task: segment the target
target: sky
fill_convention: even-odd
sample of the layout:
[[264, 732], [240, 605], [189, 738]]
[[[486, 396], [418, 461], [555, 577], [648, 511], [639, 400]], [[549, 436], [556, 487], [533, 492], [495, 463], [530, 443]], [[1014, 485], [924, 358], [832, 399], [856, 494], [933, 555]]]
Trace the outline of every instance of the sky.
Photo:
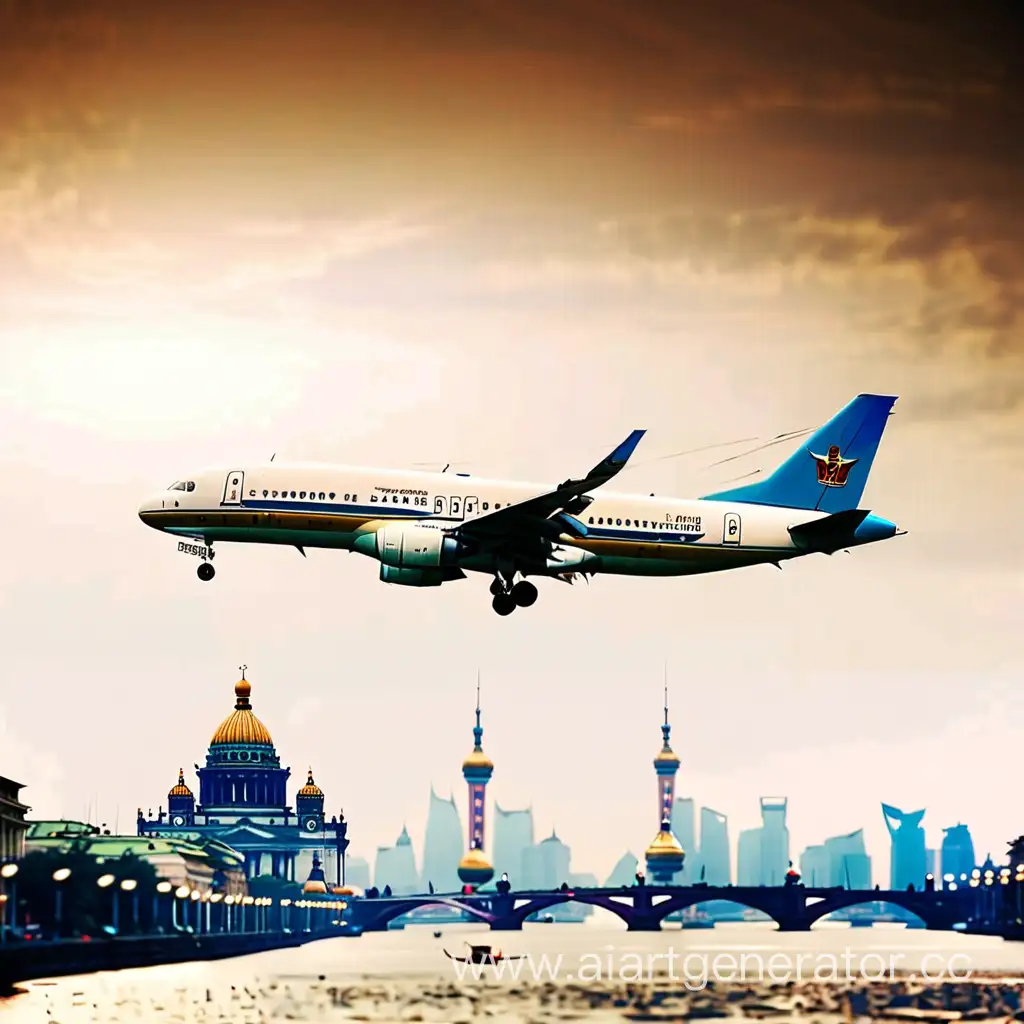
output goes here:
[[[1024, 730], [1018, 627], [1024, 584], [1020, 515], [1024, 450], [1024, 271], [1019, 17], [1010, 4], [871, 3], [727, 0], [701, 5], [601, 0], [225, 3], [170, 8], [114, 2], [0, 2], [0, 529], [7, 538], [0, 576], [0, 772], [23, 783], [35, 816], [91, 817], [131, 831], [137, 806], [155, 809], [231, 709], [239, 664], [247, 664], [254, 706], [300, 785], [307, 767], [350, 823], [351, 853], [369, 858], [406, 826], [421, 843], [431, 784], [465, 803], [459, 765], [469, 749], [478, 671], [493, 798], [505, 809], [532, 805], [539, 839], [553, 830], [573, 848], [573, 868], [605, 876], [627, 847], [639, 856], [658, 828], [654, 769], [667, 674], [681, 793], [729, 815], [731, 834], [758, 824], [758, 796], [788, 795], [792, 850], [862, 826], [881, 882], [889, 869], [881, 801], [926, 812], [930, 845], [960, 820], [997, 859], [1024, 828], [1024, 809], [1001, 789], [1017, 775]], [[336, 552], [221, 546], [213, 583], [135, 515], [145, 496], [204, 466], [296, 459], [462, 471], [545, 482], [584, 472], [637, 426], [649, 430], [617, 488], [694, 497], [789, 454], [778, 446], [715, 466], [757, 443], [668, 458], [682, 451], [814, 426], [862, 391], [899, 395], [864, 502], [909, 533], [865, 550], [689, 579], [596, 578], [587, 586], [546, 585], [533, 608], [495, 617], [484, 576], [425, 591], [380, 585], [372, 560]]]

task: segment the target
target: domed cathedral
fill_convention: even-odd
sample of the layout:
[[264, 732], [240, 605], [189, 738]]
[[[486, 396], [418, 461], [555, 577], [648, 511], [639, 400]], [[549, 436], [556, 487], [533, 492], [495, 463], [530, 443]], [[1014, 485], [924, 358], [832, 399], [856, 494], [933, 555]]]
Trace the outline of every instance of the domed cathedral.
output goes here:
[[194, 836], [216, 839], [244, 855], [246, 878], [267, 877], [302, 883], [315, 868], [337, 885], [344, 885], [347, 823], [342, 815], [326, 820], [324, 795], [309, 769], [305, 783], [297, 790], [294, 810], [288, 803], [289, 768], [282, 766], [269, 731], [255, 714], [251, 702], [252, 686], [242, 667], [242, 678], [236, 683], [234, 708], [212, 735], [204, 767], [197, 766], [199, 796], [198, 803], [180, 768], [176, 784], [168, 791], [167, 810], [159, 808], [157, 816], [138, 814], [138, 834], [165, 838]]

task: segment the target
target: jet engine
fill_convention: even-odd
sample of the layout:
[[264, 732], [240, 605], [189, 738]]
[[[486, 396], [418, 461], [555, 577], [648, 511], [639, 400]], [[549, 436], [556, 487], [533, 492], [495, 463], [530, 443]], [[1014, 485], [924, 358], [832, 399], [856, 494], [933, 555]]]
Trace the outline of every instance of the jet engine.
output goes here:
[[571, 545], [554, 545], [546, 562], [546, 569], [560, 573], [567, 571], [578, 571], [590, 566], [595, 566], [600, 562], [600, 558], [592, 553]]
[[366, 534], [356, 539], [355, 546], [359, 552], [376, 558], [386, 566], [398, 569], [422, 569], [456, 565], [461, 557], [468, 553], [466, 545], [456, 537], [447, 536], [442, 530], [410, 523], [396, 523], [385, 525], [371, 534]]
[[421, 587], [439, 586], [448, 581], [465, 578], [465, 574], [459, 568], [398, 568], [382, 563], [379, 577], [382, 582], [406, 586]]

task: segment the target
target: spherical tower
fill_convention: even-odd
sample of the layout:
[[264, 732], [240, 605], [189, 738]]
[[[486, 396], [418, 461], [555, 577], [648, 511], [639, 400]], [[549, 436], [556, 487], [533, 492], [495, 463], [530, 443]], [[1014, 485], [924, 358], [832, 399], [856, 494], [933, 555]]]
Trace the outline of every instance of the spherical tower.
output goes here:
[[476, 887], [486, 884], [493, 877], [494, 869], [483, 852], [485, 837], [485, 793], [487, 784], [493, 772], [493, 764], [482, 751], [482, 735], [479, 679], [477, 689], [476, 724], [474, 728], [474, 748], [463, 763], [462, 772], [468, 787], [469, 811], [468, 834], [468, 851], [458, 865], [458, 875], [464, 884]]
[[673, 878], [683, 867], [685, 852], [671, 830], [671, 818], [675, 793], [675, 777], [681, 762], [671, 748], [669, 740], [671, 728], [668, 718], [668, 694], [666, 685], [664, 702], [663, 747], [654, 760], [658, 788], [659, 810], [659, 831], [645, 853], [648, 875], [655, 884], [666, 885], [671, 883]]
[[179, 774], [177, 782], [168, 792], [168, 819], [172, 825], [180, 827], [194, 825], [195, 799], [192, 792], [185, 782], [182, 769], [179, 769]]

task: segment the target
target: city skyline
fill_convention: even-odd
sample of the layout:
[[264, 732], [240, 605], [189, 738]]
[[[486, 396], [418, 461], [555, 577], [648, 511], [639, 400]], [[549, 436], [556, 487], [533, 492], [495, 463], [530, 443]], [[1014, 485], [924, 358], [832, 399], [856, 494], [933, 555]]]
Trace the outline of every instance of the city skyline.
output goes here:
[[[729, 835], [728, 851], [730, 876], [737, 885], [741, 877], [740, 861], [745, 855], [749, 865], [750, 851], [743, 853], [744, 837], [758, 833], [765, 820], [765, 801], [773, 799], [762, 796], [755, 799], [760, 807], [760, 820], [755, 824], [740, 824], [745, 819], [734, 817], [730, 808], [712, 807], [702, 802], [699, 796], [685, 793], [676, 785], [669, 790], [674, 793], [672, 818], [674, 834], [681, 838], [677, 822], [677, 812], [681, 804], [689, 804], [694, 817], [692, 832], [697, 842], [683, 843], [686, 859], [685, 871], [688, 881], [696, 880], [703, 862], [697, 855], [703, 841], [701, 825], [703, 811], [724, 816]], [[863, 833], [866, 837], [867, 853], [871, 861], [871, 869], [877, 880], [888, 877], [892, 869], [890, 855], [892, 848], [889, 842], [878, 842], [871, 820], [836, 832], [804, 837], [804, 831], [799, 830], [794, 838], [790, 824], [788, 797], [782, 797], [784, 827], [789, 833], [789, 858], [798, 868], [802, 856], [829, 838], [833, 840], [856, 833]], [[575, 846], [571, 836], [559, 831], [556, 813], [551, 819], [550, 829], [543, 825], [537, 826], [533, 801], [514, 806], [502, 805], [500, 791], [488, 791], [484, 799], [485, 814], [488, 821], [494, 822], [501, 812], [506, 815], [528, 811], [538, 836], [558, 834], [571, 850]], [[421, 867], [430, 814], [424, 814], [421, 828], [418, 815], [414, 812], [403, 816], [400, 832], [406, 845], [411, 844], [411, 855], [415, 857], [416, 864]], [[920, 856], [924, 857], [926, 848], [930, 857], [937, 858], [950, 833], [960, 828], [971, 827], [959, 817], [955, 822], [939, 825], [933, 820], [924, 826]], [[365, 860], [373, 873], [375, 860], [385, 851], [395, 849], [395, 842], [383, 836], [376, 842], [366, 845], [359, 841], [359, 831], [354, 830], [355, 837], [349, 857]], [[454, 801], [454, 810], [463, 839], [461, 845], [465, 846], [465, 830], [468, 826], [468, 818], [459, 808], [460, 802], [452, 789], [446, 799], [435, 783], [430, 782], [430, 803], [437, 801], [447, 803]], [[655, 750], [661, 757], [668, 745], [668, 730], [672, 728], [668, 705], [668, 683], [663, 685], [662, 719], [658, 727], [662, 738], [660, 747]], [[470, 730], [474, 751], [479, 746], [484, 719], [478, 674], [475, 693], [475, 723]], [[635, 855], [640, 866], [644, 867], [644, 853], [647, 843], [634, 840], [616, 854], [614, 864], [626, 855]], [[611, 870], [603, 864], [584, 863], [577, 853], [576, 872], [585, 871], [600, 877]], [[297, 801], [292, 800], [303, 783], [302, 771], [298, 771], [284, 800], [296, 811]], [[763, 873], [771, 875], [783, 873], [784, 856], [777, 851], [774, 855], [764, 854], [773, 865]], [[199, 772], [179, 768], [179, 785], [183, 776], [188, 783], [194, 781], [197, 792], [199, 787]], [[1002, 852], [1002, 845], [977, 851], [978, 864], [989, 854], [998, 859]], [[32, 820], [68, 818], [75, 819], [75, 815], [55, 812], [51, 814], [32, 814]], [[882, 821], [886, 821], [893, 808], [883, 800], [875, 805], [880, 811]], [[155, 804], [150, 800], [142, 803], [152, 811], [161, 809], [169, 813], [170, 805], [167, 801]], [[493, 838], [488, 836], [483, 849], [486, 857], [493, 864]], [[658, 818], [663, 817], [664, 805], [663, 791], [659, 781], [657, 807]], [[100, 825], [100, 819], [87, 808], [80, 820]], [[929, 817], [928, 808], [910, 815], [912, 819], [918, 822]], [[102, 823], [115, 829], [120, 819], [120, 811], [116, 810], [111, 820]], [[893, 834], [886, 831], [888, 824], [882, 824], [880, 831], [888, 839]], [[927, 870], [937, 870], [938, 860], [931, 860]], [[324, 807], [328, 818], [334, 812], [330, 805]], [[461, 785], [465, 787], [464, 769], [460, 769]], [[332, 794], [330, 804], [337, 804], [337, 798]], [[942, 839], [935, 841], [936, 830], [942, 835]], [[333, 851], [327, 849], [327, 857], [333, 859]], [[419, 846], [411, 836], [420, 836]], [[761, 853], [754, 853], [755, 861], [761, 857]], [[584, 837], [582, 846], [588, 846]], [[753, 884], [748, 880], [743, 884]]]
[[[865, 0], [773, 5], [737, 0], [708, 5], [522, 0], [513, 5], [375, 2], [207, 7], [186, 16], [119, 0], [87, 0], [69, 5], [0, 4], [3, 128], [0, 152], [0, 530], [7, 539], [0, 590], [3, 774], [23, 782], [35, 815], [81, 817], [90, 805], [121, 830], [207, 748], [237, 664], [249, 663], [262, 716], [296, 777], [311, 765], [361, 854], [425, 824], [427, 783], [458, 789], [477, 671], [481, 672], [493, 795], [509, 808], [533, 801], [539, 831], [555, 824], [582, 865], [614, 864], [624, 834], [640, 857], [654, 829], [653, 779], [664, 661], [670, 666], [679, 791], [730, 815], [731, 834], [757, 826], [760, 795], [786, 793], [795, 847], [863, 825], [875, 856], [886, 846], [878, 802], [928, 810], [929, 845], [938, 847], [941, 827], [968, 820], [980, 855], [1000, 852], [1023, 825], [982, 787], [1016, 776], [1024, 729], [1018, 626], [1024, 586], [1018, 463], [1024, 447], [1024, 221], [1021, 211], [1021, 74], [1001, 5], [901, 7]], [[821, 423], [859, 391], [898, 395], [863, 501], [910, 532], [875, 548], [690, 579], [596, 579], [587, 587], [540, 580], [541, 600], [504, 620], [491, 612], [484, 579], [425, 591], [378, 584], [376, 565], [363, 555], [219, 545], [215, 581], [198, 582], [193, 559], [137, 520], [139, 501], [199, 465], [303, 458], [556, 482], [586, 471], [635, 427], [649, 431], [615, 486], [642, 494], [701, 495], [778, 464], [788, 449], [770, 439]]]

